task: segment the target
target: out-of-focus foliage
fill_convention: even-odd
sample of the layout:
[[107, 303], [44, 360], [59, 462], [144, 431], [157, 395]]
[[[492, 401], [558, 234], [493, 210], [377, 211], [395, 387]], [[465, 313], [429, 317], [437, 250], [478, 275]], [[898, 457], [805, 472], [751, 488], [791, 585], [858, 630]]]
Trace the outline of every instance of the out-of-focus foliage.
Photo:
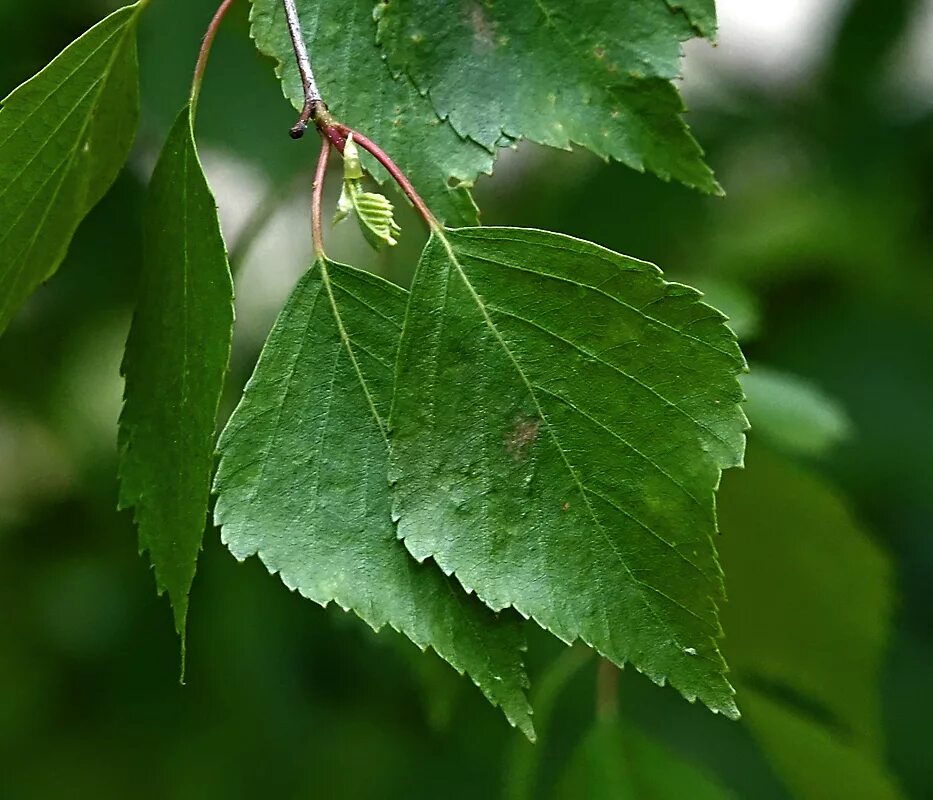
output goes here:
[[756, 433], [782, 449], [801, 455], [818, 455], [832, 448], [851, 435], [851, 424], [845, 411], [835, 399], [827, 396], [810, 382], [795, 375], [764, 367], [753, 365], [751, 373], [742, 377], [742, 385], [747, 397], [746, 410], [756, 429]]
[[[828, 797], [839, 791], [844, 798], [857, 796], [857, 786], [870, 777], [874, 785], [886, 787], [879, 799], [898, 796], [882, 765], [883, 741], [880, 711], [880, 669], [887, 642], [892, 600], [890, 564], [852, 517], [846, 503], [821, 481], [762, 451], [750, 450], [744, 480], [728, 483], [720, 498], [721, 526], [732, 533], [720, 545], [731, 598], [723, 614], [730, 641], [725, 651], [737, 683], [739, 703], [746, 699], [745, 721], [786, 783], [806, 800]], [[820, 756], [807, 755], [797, 731], [807, 731], [806, 738], [823, 743]], [[848, 791], [839, 781], [850, 774]]]
[[[191, 63], [215, 2], [153, 3], [141, 25], [142, 128], [133, 165], [80, 229], [56, 279], [32, 297], [0, 342], [0, 595], [5, 611], [0, 630], [0, 760], [3, 794], [13, 797], [177, 798], [498, 796], [527, 745], [433, 656], [396, 644], [394, 633], [373, 635], [351, 617], [321, 610], [282, 589], [254, 560], [239, 567], [209, 530], [200, 567], [199, 600], [190, 613], [188, 686], [177, 684], [177, 648], [164, 603], [153, 596], [146, 563], [138, 558], [129, 514], [115, 515], [116, 422], [121, 388], [117, 375], [141, 260], [142, 181], [188, 88]], [[691, 95], [691, 122], [730, 196], [718, 201], [578, 155], [522, 147], [477, 194], [486, 222], [552, 227], [667, 266], [670, 275], [696, 284], [727, 283], [754, 297], [761, 308], [758, 337], [746, 339], [750, 362], [804, 377], [837, 401], [851, 419], [852, 437], [810, 462], [808, 468], [847, 511], [821, 523], [820, 537], [845, 536], [855, 518], [862, 536], [890, 555], [896, 601], [887, 651], [876, 653], [880, 698], [851, 683], [851, 710], [874, 725], [871, 747], [908, 798], [933, 795], [928, 757], [933, 715], [933, 597], [928, 589], [931, 570], [933, 403], [933, 120], [929, 100], [892, 94], [890, 74], [919, 3], [857, 0], [806, 85], [773, 93], [719, 69], [716, 93]], [[782, 756], [753, 728], [758, 699], [749, 693], [748, 723], [730, 724], [627, 671], [621, 676], [620, 717], [741, 797], [808, 797], [800, 781], [828, 776], [814, 766], [830, 748], [848, 747], [815, 706], [770, 693], [765, 700], [784, 714], [767, 729], [802, 746]], [[239, 3], [219, 38], [198, 117], [211, 180], [226, 178], [210, 164], [230, 163], [282, 192], [315, 157], [311, 143], [294, 144], [285, 135], [295, 116], [249, 39], [245, 4]], [[89, 0], [0, 2], [0, 80], [5, 90], [19, 84], [118, 3]], [[539, 791], [552, 792], [593, 721], [594, 666], [591, 660], [560, 691], [537, 753]], [[763, 536], [755, 503], [730, 505], [752, 489], [771, 503], [798, 490], [797, 467], [774, 468], [763, 486], [753, 449], [747, 472], [724, 477], [722, 550], [728, 560], [730, 538]], [[268, 248], [307, 238], [304, 205], [290, 219], [289, 242], [260, 242], [240, 273], [251, 294], [240, 302], [260, 304], [259, 288], [284, 296], [294, 279], [275, 271]], [[371, 265], [403, 282], [411, 274], [420, 237], [399, 208], [405, 236], [391, 254], [372, 257]], [[242, 384], [271, 319], [245, 319], [233, 365]], [[528, 656], [533, 681], [541, 679], [562, 648], [533, 636]], [[827, 665], [851, 680], [849, 651], [841, 644], [826, 650]], [[363, 253], [355, 239], [333, 235], [334, 256]], [[255, 191], [237, 202], [248, 209], [262, 200]]]
[[593, 800], [679, 800], [688, 797], [698, 800], [729, 800], [731, 795], [687, 762], [682, 761], [644, 736], [615, 720], [600, 720], [579, 744], [558, 784], [554, 800], [572, 800], [583, 797]]

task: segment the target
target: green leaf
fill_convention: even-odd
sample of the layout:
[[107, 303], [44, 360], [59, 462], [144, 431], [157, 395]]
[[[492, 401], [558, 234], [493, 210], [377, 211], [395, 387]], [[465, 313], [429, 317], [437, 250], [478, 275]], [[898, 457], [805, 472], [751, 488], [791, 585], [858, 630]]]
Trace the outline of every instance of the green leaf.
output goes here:
[[673, 10], [683, 12], [699, 35], [714, 40], [717, 26], [717, 18], [715, 6], [715, 0], [667, 0], [667, 4]]
[[727, 317], [729, 327], [736, 335], [740, 342], [747, 342], [756, 339], [761, 331], [761, 310], [756, 297], [747, 289], [738, 283], [704, 278], [701, 285], [697, 287], [702, 290], [704, 302], [720, 310]]
[[233, 319], [233, 288], [214, 198], [204, 176], [195, 146], [190, 107], [184, 108], [170, 132], [152, 178], [146, 205], [145, 248], [138, 302], [124, 357], [125, 401], [120, 423], [120, 506], [135, 507], [141, 550], [149, 550], [159, 591], [168, 591], [183, 649], [188, 600], [207, 517], [217, 414], [230, 353]]
[[[347, 0], [325, 4], [312, 0], [296, 0], [308, 47], [316, 66], [318, 84], [334, 115], [343, 123], [366, 132], [379, 142], [410, 178], [438, 218], [453, 224], [476, 224], [477, 212], [468, 190], [479, 173], [492, 171], [494, 155], [476, 143], [464, 139], [437, 117], [428, 98], [422, 96], [409, 80], [394, 80], [376, 44], [372, 0]], [[299, 110], [303, 105], [303, 93], [281, 0], [252, 0], [252, 35], [259, 50], [277, 61], [277, 73], [282, 79], [285, 95]], [[366, 165], [379, 182], [384, 182], [388, 173], [369, 159]]]
[[728, 477], [718, 502], [722, 522], [727, 531], [754, 530], [755, 536], [725, 535], [719, 542], [728, 580], [729, 602], [722, 611], [728, 634], [726, 649], [749, 727], [784, 778], [800, 797], [886, 797], [890, 795], [842, 792], [836, 779], [860, 759], [860, 771], [884, 772], [880, 756], [883, 749], [879, 681], [892, 610], [891, 566], [885, 556], [857, 524], [843, 499], [819, 479], [760, 449], [750, 452], [747, 470]]
[[586, 735], [573, 754], [554, 794], [555, 799], [620, 800], [729, 800], [733, 795], [691, 764], [637, 731], [616, 721], [602, 720]]
[[747, 723], [797, 800], [824, 800], [833, 796], [850, 800], [899, 800], [902, 795], [895, 782], [878, 759], [867, 755], [862, 749], [849, 742], [830, 727], [818, 724], [806, 715], [763, 694], [743, 688], [742, 693], [743, 706], [746, 710]]
[[0, 121], [0, 334], [33, 291], [57, 270], [80, 222], [105, 194], [126, 161], [135, 137], [139, 110], [136, 23], [145, 1], [117, 10], [70, 45], [43, 70], [3, 100]]
[[[440, 3], [435, 0], [393, 0], [379, 5], [379, 39], [391, 66], [403, 81], [408, 75], [422, 92], [429, 95], [439, 117], [448, 121], [458, 133], [494, 151], [503, 136], [563, 148], [578, 144], [605, 158], [614, 158], [639, 171], [649, 170], [664, 179], [674, 179], [710, 193], [722, 193], [683, 120], [684, 104], [670, 81], [680, 75], [681, 43], [697, 33], [684, 13], [673, 13], [662, 0], [550, 0], [534, 3]], [[710, 26], [709, 0], [689, 2], [689, 7], [704, 26]]]
[[803, 378], [776, 370], [756, 365], [753, 370], [742, 378], [742, 384], [748, 398], [747, 413], [754, 427], [754, 432], [767, 438], [772, 444], [792, 454], [811, 456], [823, 454], [851, 436], [852, 424], [847, 414], [837, 401]]
[[405, 307], [405, 293], [379, 278], [330, 262], [320, 261], [300, 281], [275, 325], [242, 401], [222, 435], [215, 516], [230, 550], [239, 560], [255, 555], [290, 588], [324, 606], [333, 601], [351, 611], [377, 630], [388, 624], [423, 649], [429, 646], [461, 673], [466, 671], [494, 706], [500, 706], [509, 720], [532, 739], [531, 713], [523, 691], [527, 683], [521, 658], [524, 642], [519, 620], [508, 614], [495, 615], [430, 564], [418, 564], [397, 540], [391, 518], [385, 421], [392, 392], [392, 369]]
[[742, 395], [736, 376], [745, 368], [742, 355], [721, 314], [700, 302], [697, 291], [664, 281], [655, 267], [572, 238], [535, 230], [483, 228], [434, 232], [418, 267], [400, 346], [391, 422], [391, 468], [398, 533], [418, 560], [431, 556], [495, 611], [511, 605], [567, 642], [580, 638], [620, 666], [629, 661], [659, 684], [668, 681], [688, 697], [735, 718], [737, 713], [716, 641], [720, 633], [716, 605], [722, 598], [722, 579], [711, 536], [716, 530], [713, 496], [722, 469], [741, 464], [747, 423], [739, 405]]

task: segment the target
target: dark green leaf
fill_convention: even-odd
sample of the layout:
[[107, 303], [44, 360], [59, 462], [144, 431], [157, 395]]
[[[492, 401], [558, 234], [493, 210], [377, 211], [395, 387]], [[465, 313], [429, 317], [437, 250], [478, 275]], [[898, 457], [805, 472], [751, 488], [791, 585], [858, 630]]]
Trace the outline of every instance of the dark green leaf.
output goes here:
[[136, 41], [136, 23], [145, 1], [116, 11], [70, 45], [42, 71], [6, 97], [0, 114], [0, 334], [29, 295], [58, 269], [79, 223], [104, 195], [123, 166], [134, 140], [139, 110]]
[[[640, 171], [647, 169], [666, 179], [675, 179], [713, 194], [721, 191], [682, 118], [683, 104], [671, 81], [680, 75], [681, 41], [692, 38], [696, 32], [685, 14], [675, 13], [661, 0], [551, 0], [535, 3], [439, 2], [435, 0], [394, 0], [380, 4], [379, 40], [401, 81], [411, 78], [421, 91], [429, 95], [439, 117], [448, 121], [458, 133], [494, 151], [504, 135], [565, 149], [576, 143], [605, 158], [614, 158]], [[687, 4], [704, 26], [712, 26], [709, 0], [694, 0]]]
[[330, 262], [319, 262], [299, 283], [275, 325], [241, 403], [221, 437], [222, 459], [216, 480], [216, 520], [231, 551], [239, 559], [255, 555], [290, 588], [323, 605], [333, 602], [355, 613], [376, 630], [388, 624], [423, 649], [430, 646], [461, 673], [466, 671], [493, 704], [501, 707], [510, 721], [533, 738], [529, 707], [523, 690], [527, 683], [520, 655], [525, 646], [519, 622], [508, 613], [495, 615], [430, 564], [418, 564], [397, 540], [391, 518], [385, 421], [392, 392], [392, 372], [405, 306], [405, 292], [380, 279]]
[[[423, 195], [437, 216], [452, 224], [475, 224], [478, 214], [467, 189], [480, 172], [492, 172], [493, 154], [476, 143], [462, 139], [436, 116], [429, 99], [422, 96], [408, 80], [394, 80], [376, 44], [372, 0], [345, 0], [323, 4], [314, 0], [296, 0], [321, 91], [331, 110], [342, 122], [371, 136], [391, 155]], [[287, 29], [281, 0], [253, 0], [252, 34], [260, 51], [276, 60], [286, 96], [298, 109], [303, 105], [302, 87]], [[369, 163], [376, 177], [383, 181], [387, 173]]]
[[729, 476], [720, 498], [720, 515], [727, 532], [754, 529], [754, 536], [724, 535], [720, 545], [728, 577], [729, 602], [722, 611], [728, 634], [726, 649], [739, 691], [747, 724], [788, 784], [803, 798], [840, 797], [889, 797], [884, 793], [847, 792], [841, 787], [855, 784], [839, 779], [860, 761], [857, 774], [877, 773], [879, 781], [883, 779], [879, 677], [891, 618], [891, 568], [885, 556], [856, 523], [843, 500], [820, 480], [759, 449], [751, 452], [747, 471]]
[[554, 795], [556, 799], [576, 800], [581, 797], [590, 800], [707, 800], [728, 800], [732, 795], [691, 764], [638, 732], [615, 721], [605, 720], [597, 723], [578, 746], [571, 759]]
[[151, 181], [146, 210], [145, 249], [138, 304], [129, 337], [123, 368], [126, 379], [125, 402], [120, 424], [121, 462], [120, 507], [134, 506], [142, 550], [149, 550], [159, 591], [168, 591], [174, 610], [176, 627], [183, 641], [188, 600], [207, 517], [217, 414], [230, 352], [233, 318], [233, 287], [213, 197], [202, 170], [195, 147], [190, 110], [186, 106], [170, 132]]
[[745, 362], [721, 314], [700, 302], [697, 291], [663, 281], [657, 268], [569, 237], [533, 230], [485, 228], [434, 233], [418, 268], [401, 343], [391, 423], [392, 454], [390, 476], [395, 485], [394, 513], [400, 535], [417, 559], [432, 557], [495, 610], [511, 605], [567, 642], [581, 638], [620, 666], [629, 661], [659, 684], [668, 681], [684, 694], [732, 717], [737, 714], [716, 640], [720, 633], [716, 604], [722, 597], [722, 579], [711, 536], [716, 530], [713, 496], [722, 469], [742, 463], [746, 425], [737, 378]]

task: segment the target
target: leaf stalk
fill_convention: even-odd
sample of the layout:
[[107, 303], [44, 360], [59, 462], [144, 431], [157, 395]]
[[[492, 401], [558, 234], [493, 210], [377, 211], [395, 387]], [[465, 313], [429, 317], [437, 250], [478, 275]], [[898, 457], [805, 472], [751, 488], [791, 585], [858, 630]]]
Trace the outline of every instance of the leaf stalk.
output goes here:
[[322, 206], [323, 188], [330, 155], [331, 145], [327, 138], [323, 137], [313, 184], [311, 210], [312, 208], [312, 238], [315, 256], [318, 261], [324, 258], [322, 214]]
[[204, 74], [211, 50], [219, 28], [234, 0], [224, 0], [218, 8], [207, 29], [204, 36], [195, 69], [190, 96], [190, 103], [193, 117], [198, 104]]
[[596, 681], [596, 715], [598, 719], [606, 721], [615, 720], [618, 716], [619, 671], [618, 667], [607, 659], [603, 658], [598, 662]]

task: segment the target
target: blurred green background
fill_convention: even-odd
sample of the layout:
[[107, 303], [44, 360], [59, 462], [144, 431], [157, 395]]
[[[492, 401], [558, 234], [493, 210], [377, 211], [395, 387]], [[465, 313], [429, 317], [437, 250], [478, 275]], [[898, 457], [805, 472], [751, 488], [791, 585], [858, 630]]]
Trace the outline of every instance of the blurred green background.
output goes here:
[[[933, 798], [933, 423], [933, 61], [933, 4], [910, 0], [771, 4], [723, 1], [720, 47], [690, 46], [686, 87], [692, 125], [729, 195], [718, 201], [580, 154], [524, 146], [504, 153], [495, 177], [476, 186], [485, 224], [529, 225], [577, 235], [661, 265], [673, 278], [696, 285], [732, 317], [753, 369], [746, 386], [753, 426], [746, 469], [723, 476], [720, 541], [731, 602], [722, 612], [744, 722], [731, 724], [628, 669], [619, 677], [619, 724], [701, 771], [733, 796], [753, 798]], [[530, 630], [528, 661], [538, 697], [539, 747], [527, 746], [469, 683], [390, 632], [374, 635], [357, 620], [289, 593], [254, 560], [238, 565], [209, 529], [190, 610], [187, 686], [178, 684], [178, 651], [167, 602], [159, 598], [127, 513], [116, 513], [116, 425], [122, 387], [118, 369], [136, 290], [144, 183], [168, 124], [184, 100], [200, 37], [215, 1], [153, 2], [140, 31], [144, 112], [136, 154], [108, 197], [83, 225], [59, 274], [28, 303], [0, 345], [0, 798], [332, 798], [615, 797], [610, 778], [580, 783], [574, 770], [603, 758], [609, 777], [627, 755], [602, 742], [603, 751], [576, 751], [593, 725], [597, 661]], [[238, 324], [227, 411], [231, 409], [284, 297], [310, 259], [306, 206], [315, 149], [310, 138], [297, 145], [285, 133], [294, 120], [268, 64], [252, 50], [243, 0], [222, 29], [207, 76], [198, 128], [237, 274]], [[0, 0], [0, 92], [8, 92], [119, 3], [107, 0]], [[406, 282], [424, 238], [415, 218], [403, 212], [403, 242], [390, 255], [372, 255], [349, 224], [332, 233], [331, 254]], [[698, 779], [687, 777], [680, 792], [664, 796], [700, 797]]]

